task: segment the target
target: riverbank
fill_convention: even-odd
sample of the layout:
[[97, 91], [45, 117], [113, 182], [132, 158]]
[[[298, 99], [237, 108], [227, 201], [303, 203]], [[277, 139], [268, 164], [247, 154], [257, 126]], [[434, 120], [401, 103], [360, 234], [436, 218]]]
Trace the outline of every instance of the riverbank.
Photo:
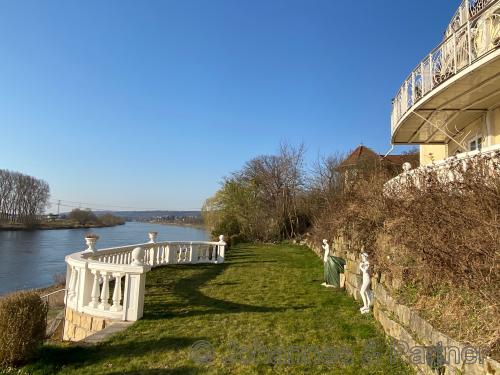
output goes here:
[[208, 228], [203, 224], [188, 223], [180, 222], [165, 222], [147, 221], [143, 221], [144, 223], [153, 224], [165, 225], [172, 226], [185, 227], [205, 230]]
[[17, 223], [0, 224], [0, 231], [18, 231], [41, 230], [71, 229], [84, 229], [101, 228], [112, 227], [120, 225], [124, 225], [126, 223], [110, 224], [104, 224], [100, 223], [96, 224], [80, 224], [75, 222], [69, 221], [63, 220], [65, 221], [43, 222], [38, 224], [34, 226], [27, 226], [23, 224]]

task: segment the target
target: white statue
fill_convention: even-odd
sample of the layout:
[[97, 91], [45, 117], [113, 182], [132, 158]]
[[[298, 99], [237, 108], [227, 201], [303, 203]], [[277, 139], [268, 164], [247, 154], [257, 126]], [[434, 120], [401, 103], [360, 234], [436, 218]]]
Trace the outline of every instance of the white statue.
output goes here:
[[[326, 264], [328, 261], [328, 259], [330, 251], [330, 247], [327, 240], [325, 239], [323, 239], [323, 243], [322, 247], [324, 251], [323, 262], [324, 260], [324, 264], [325, 270], [327, 266]], [[333, 286], [328, 284], [325, 278], [325, 282], [324, 282], [320, 285], [327, 287], [333, 287]]]
[[369, 267], [368, 254], [364, 252], [364, 247], [362, 247], [361, 259], [363, 260], [359, 263], [359, 268], [362, 273], [362, 285], [360, 291], [361, 297], [363, 301], [363, 307], [360, 308], [360, 312], [363, 314], [369, 313], [370, 309], [371, 301], [371, 296], [369, 291], [370, 281], [370, 276], [368, 272]]
[[325, 252], [324, 253], [323, 261], [326, 262], [327, 262], [330, 250], [330, 247], [327, 240], [325, 239], [323, 239], [323, 243], [322, 247]]

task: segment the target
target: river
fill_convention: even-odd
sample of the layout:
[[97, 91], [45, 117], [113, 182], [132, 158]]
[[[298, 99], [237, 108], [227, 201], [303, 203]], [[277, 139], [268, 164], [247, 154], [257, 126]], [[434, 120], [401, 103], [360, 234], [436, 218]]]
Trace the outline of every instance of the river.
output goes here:
[[45, 287], [51, 285], [55, 274], [65, 273], [66, 269], [64, 259], [65, 255], [86, 249], [84, 238], [85, 234], [91, 232], [100, 236], [96, 249], [148, 242], [147, 232], [158, 231], [157, 241], [175, 241], [186, 240], [199, 241], [208, 240], [208, 234], [204, 230], [190, 227], [186, 227], [134, 222], [128, 222], [124, 225], [104, 228], [20, 231], [0, 231], [0, 295], [17, 290]]

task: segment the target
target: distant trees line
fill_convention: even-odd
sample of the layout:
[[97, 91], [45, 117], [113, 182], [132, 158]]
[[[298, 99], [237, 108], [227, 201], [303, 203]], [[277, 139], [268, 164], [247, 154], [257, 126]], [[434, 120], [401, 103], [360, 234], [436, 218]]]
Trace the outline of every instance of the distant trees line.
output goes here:
[[24, 224], [29, 226], [37, 223], [49, 203], [50, 191], [48, 183], [43, 180], [27, 175], [18, 172], [0, 169], [0, 222], [15, 222]]
[[106, 213], [98, 216], [93, 212], [89, 209], [81, 210], [83, 209], [73, 209], [67, 216], [68, 219], [76, 222], [81, 225], [102, 225], [107, 226], [120, 225], [125, 223], [124, 219], [110, 213]]

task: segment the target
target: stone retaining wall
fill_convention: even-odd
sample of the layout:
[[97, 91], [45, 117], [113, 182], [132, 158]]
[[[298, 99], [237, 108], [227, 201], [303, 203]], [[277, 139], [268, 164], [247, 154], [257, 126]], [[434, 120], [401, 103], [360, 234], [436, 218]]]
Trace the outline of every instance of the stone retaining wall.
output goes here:
[[[371, 286], [374, 299], [373, 316], [379, 322], [387, 336], [391, 339], [393, 348], [402, 353], [404, 358], [420, 373], [431, 375], [440, 374], [464, 374], [469, 375], [492, 374], [500, 375], [500, 363], [486, 356], [480, 348], [475, 348], [456, 341], [437, 330], [428, 322], [407, 306], [397, 303], [383, 284], [388, 284], [393, 288], [398, 284], [398, 280], [385, 280], [384, 275], [379, 278], [373, 276]], [[361, 299], [359, 291], [362, 283], [362, 276], [358, 267], [360, 260], [360, 250], [355, 248], [339, 237], [331, 246], [331, 252], [336, 256], [346, 259], [345, 276], [346, 280], [345, 285], [347, 293], [357, 300]], [[439, 353], [443, 354], [447, 363], [442, 366], [437, 366], [427, 363], [426, 353]], [[311, 249], [322, 257], [323, 250], [318, 244], [306, 243]]]
[[70, 308], [66, 308], [65, 315], [64, 329], [63, 336], [63, 340], [68, 341], [80, 341], [93, 334], [102, 330], [111, 324], [111, 321], [106, 321], [106, 319], [92, 316], [84, 313], [78, 312]]

